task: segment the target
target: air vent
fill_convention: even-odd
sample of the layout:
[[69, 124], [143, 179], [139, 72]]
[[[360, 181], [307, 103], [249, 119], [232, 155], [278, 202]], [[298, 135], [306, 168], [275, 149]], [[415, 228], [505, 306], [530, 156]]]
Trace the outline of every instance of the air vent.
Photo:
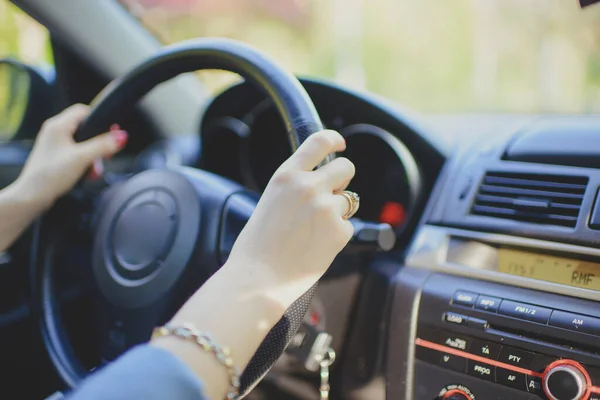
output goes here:
[[488, 216], [540, 224], [570, 227], [575, 227], [588, 181], [588, 177], [496, 172], [488, 172], [485, 176], [472, 207], [472, 214]]

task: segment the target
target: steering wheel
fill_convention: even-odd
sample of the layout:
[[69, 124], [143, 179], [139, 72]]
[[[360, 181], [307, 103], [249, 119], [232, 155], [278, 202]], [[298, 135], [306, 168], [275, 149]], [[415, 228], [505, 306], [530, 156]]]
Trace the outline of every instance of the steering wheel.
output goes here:
[[[224, 263], [235, 239], [252, 213], [258, 199], [236, 183], [208, 172], [187, 167], [172, 167], [168, 169], [149, 169], [108, 188], [95, 199], [94, 213], [92, 263], [98, 342], [102, 360], [111, 361], [132, 346], [148, 340], [154, 327], [166, 321], [182, 303]], [[322, 129], [321, 121], [309, 96], [295, 77], [258, 51], [246, 45], [228, 39], [203, 39], [185, 42], [168, 47], [127, 74], [108, 85], [92, 103], [91, 113], [75, 135], [78, 140], [84, 140], [107, 130], [119, 109], [131, 106], [157, 85], [183, 73], [204, 69], [220, 69], [237, 73], [262, 89], [274, 102], [286, 125], [291, 146], [294, 151], [310, 134]], [[33, 245], [33, 296], [39, 315], [43, 340], [56, 370], [68, 386], [75, 387], [89, 372], [75, 355], [60, 317], [55, 280], [55, 256], [57, 245], [52, 225], [44, 224], [51, 216], [47, 214], [41, 222], [40, 237]], [[292, 338], [302, 321], [314, 292], [314, 286], [294, 304], [268, 334], [243, 373], [241, 379], [242, 393], [247, 393], [266, 373], [279, 357]]]

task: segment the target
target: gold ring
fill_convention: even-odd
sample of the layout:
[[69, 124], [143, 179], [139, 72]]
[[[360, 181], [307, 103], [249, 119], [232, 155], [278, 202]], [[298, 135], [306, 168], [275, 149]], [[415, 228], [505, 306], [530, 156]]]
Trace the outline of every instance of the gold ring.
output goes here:
[[354, 192], [346, 190], [338, 194], [343, 196], [348, 201], [349, 207], [348, 211], [344, 215], [342, 218], [346, 220], [350, 218], [355, 215], [359, 208], [360, 204], [360, 198], [358, 194]]

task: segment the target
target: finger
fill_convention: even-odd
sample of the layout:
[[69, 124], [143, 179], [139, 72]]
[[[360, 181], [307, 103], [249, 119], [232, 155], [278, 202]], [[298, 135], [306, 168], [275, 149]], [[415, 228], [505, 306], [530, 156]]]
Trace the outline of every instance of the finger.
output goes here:
[[350, 179], [345, 182], [338, 188], [334, 190], [334, 193], [338, 193], [343, 191], [347, 189], [351, 181], [351, 179]]
[[333, 196], [332, 194], [334, 205], [335, 203], [336, 209], [340, 217], [342, 217], [348, 214], [349, 213], [352, 206], [351, 202], [344, 196], [341, 194], [334, 194]]
[[315, 174], [318, 175], [318, 179], [326, 185], [326, 187], [334, 191], [339, 191], [355, 176], [355, 166], [351, 161], [344, 157], [340, 157], [327, 164], [316, 171]]
[[102, 134], [87, 140], [76, 145], [77, 150], [85, 162], [87, 164], [91, 164], [94, 160], [109, 157], [116, 153], [124, 147], [128, 139], [128, 134], [124, 131], [114, 131], [112, 132]]
[[350, 221], [346, 220], [343, 221], [343, 228], [345, 233], [345, 237], [346, 245], [353, 238], [355, 231], [354, 226]]
[[69, 107], [56, 116], [56, 124], [55, 128], [57, 133], [66, 135], [70, 136], [74, 135], [78, 127], [89, 114], [90, 110], [88, 106], [81, 104], [76, 104]]
[[81, 122], [89, 115], [89, 107], [82, 104], [75, 104], [62, 111], [62, 112], [47, 120], [42, 127], [42, 132], [46, 132], [46, 134], [72, 136], [76, 131]]
[[289, 158], [288, 162], [293, 166], [302, 170], [311, 171], [331, 153], [345, 151], [345, 140], [338, 132], [330, 130], [325, 130], [310, 135], [300, 146], [296, 152]]
[[352, 201], [348, 196], [343, 194], [345, 192], [340, 192], [342, 193], [337, 193], [333, 195], [333, 200], [337, 208], [340, 217], [347, 217], [343, 219], [347, 219], [355, 215], [358, 210], [360, 205], [359, 202]]
[[104, 166], [102, 160], [103, 159], [95, 159], [92, 164], [91, 168], [90, 168], [88, 173], [87, 178], [92, 181], [96, 181], [100, 179], [104, 172]]

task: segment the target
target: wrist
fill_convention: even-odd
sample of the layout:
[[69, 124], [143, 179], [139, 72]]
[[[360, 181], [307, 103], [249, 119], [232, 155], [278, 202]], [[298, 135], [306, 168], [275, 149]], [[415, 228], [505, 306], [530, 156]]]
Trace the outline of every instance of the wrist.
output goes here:
[[9, 186], [6, 189], [13, 200], [19, 207], [23, 211], [30, 214], [34, 217], [36, 217], [51, 207], [54, 201], [36, 190], [36, 185], [23, 176], [19, 176], [19, 178]]
[[219, 273], [225, 274], [233, 286], [232, 289], [241, 295], [248, 298], [261, 297], [265, 300], [277, 304], [280, 308], [284, 310], [290, 307], [293, 303], [313, 286], [319, 279], [320, 275], [316, 274], [293, 274], [294, 279], [289, 279], [277, 273], [277, 269], [261, 263], [241, 263], [239, 260], [231, 259], [220, 269]]

